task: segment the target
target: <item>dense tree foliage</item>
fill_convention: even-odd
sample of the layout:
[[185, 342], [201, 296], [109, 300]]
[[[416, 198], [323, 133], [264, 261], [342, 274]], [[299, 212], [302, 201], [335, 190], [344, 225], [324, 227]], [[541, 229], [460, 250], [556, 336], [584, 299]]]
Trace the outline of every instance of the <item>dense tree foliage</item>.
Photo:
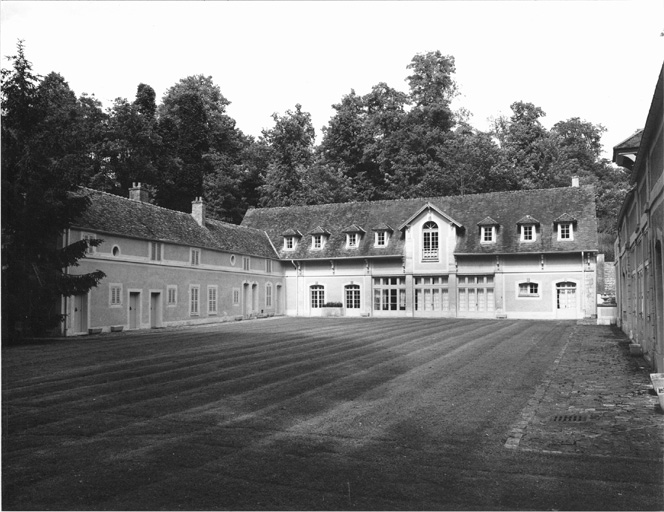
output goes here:
[[44, 78], [33, 75], [20, 45], [19, 56], [12, 59], [14, 69], [3, 73], [3, 245], [6, 220], [14, 219], [18, 199], [28, 185], [22, 182], [24, 172], [43, 181], [34, 191], [69, 190], [75, 185], [84, 185], [125, 196], [134, 181], [149, 185], [157, 205], [189, 212], [193, 198], [204, 196], [211, 217], [238, 223], [248, 207], [385, 199], [569, 186], [573, 175], [596, 186], [601, 248], [611, 258], [616, 216], [628, 185], [626, 173], [601, 158], [602, 127], [577, 118], [559, 121], [549, 130], [541, 123], [546, 114], [541, 107], [521, 100], [511, 104], [512, 115], [498, 118], [488, 133], [473, 128], [468, 112], [450, 106], [459, 92], [455, 79], [455, 58], [438, 51], [415, 55], [407, 66], [406, 93], [381, 81], [363, 95], [352, 90], [333, 105], [334, 112], [317, 144], [310, 114], [299, 104], [292, 110], [273, 114], [273, 126], [265, 128], [259, 138], [244, 136], [226, 110], [230, 103], [210, 76], [197, 75], [184, 78], [167, 90], [158, 104], [155, 92], [148, 84], [139, 84], [134, 100], [119, 98], [105, 111], [93, 96], [76, 97], [60, 74], [52, 73]]
[[82, 241], [71, 244], [62, 244], [61, 235], [75, 217], [81, 214], [87, 206], [87, 197], [73, 194], [78, 180], [92, 165], [91, 159], [84, 149], [93, 142], [85, 129], [89, 105], [79, 103], [62, 77], [53, 73], [42, 79], [34, 74], [24, 54], [23, 44], [19, 42], [17, 55], [10, 57], [13, 67], [2, 71], [2, 335], [5, 342], [21, 334], [40, 335], [56, 327], [62, 318], [58, 306], [58, 298], [87, 292], [104, 277], [103, 272], [75, 275], [65, 271], [83, 257], [89, 244], [96, 245], [101, 242]]

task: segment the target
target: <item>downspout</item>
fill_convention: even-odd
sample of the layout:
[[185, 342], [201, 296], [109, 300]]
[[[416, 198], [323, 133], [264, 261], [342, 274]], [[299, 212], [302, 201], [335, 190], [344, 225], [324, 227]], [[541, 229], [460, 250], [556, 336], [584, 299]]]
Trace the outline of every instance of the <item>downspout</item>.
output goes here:
[[296, 309], [296, 316], [299, 317], [300, 310], [299, 305], [299, 278], [300, 278], [298, 270], [298, 266], [293, 259], [290, 260], [295, 269], [296, 273], [296, 285], [295, 289]]
[[582, 281], [581, 286], [582, 298], [582, 302], [581, 304], [584, 317], [585, 319], [586, 315], [586, 311], [585, 307], [586, 303], [585, 290], [585, 252], [581, 250], [582, 262], [581, 260], [582, 266]]
[[[69, 306], [69, 297], [65, 295], [62, 305], [62, 309], [60, 313], [64, 315], [64, 319], [62, 331], [63, 336], [67, 337], [67, 326]], [[65, 229], [65, 247], [69, 246], [70, 240], [70, 228]], [[68, 267], [64, 267], [63, 274], [68, 275]]]

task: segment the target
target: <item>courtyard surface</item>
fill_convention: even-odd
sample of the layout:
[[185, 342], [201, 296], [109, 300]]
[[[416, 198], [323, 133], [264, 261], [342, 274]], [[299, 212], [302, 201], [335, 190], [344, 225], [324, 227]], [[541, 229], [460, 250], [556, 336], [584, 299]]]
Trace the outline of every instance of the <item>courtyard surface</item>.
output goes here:
[[[2, 509], [113, 510], [329, 509], [338, 510], [661, 510], [664, 506], [662, 483], [662, 411], [648, 392], [648, 368], [626, 353], [627, 340], [616, 329], [565, 322], [397, 319], [305, 319], [281, 318], [198, 327], [109, 334], [2, 348]], [[555, 416], [579, 413], [572, 423], [555, 421]]]

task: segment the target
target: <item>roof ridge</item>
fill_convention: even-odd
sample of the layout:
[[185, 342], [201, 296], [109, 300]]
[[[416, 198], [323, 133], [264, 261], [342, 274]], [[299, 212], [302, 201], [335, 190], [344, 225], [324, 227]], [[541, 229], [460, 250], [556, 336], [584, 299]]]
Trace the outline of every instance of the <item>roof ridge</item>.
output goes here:
[[155, 204], [133, 199], [115, 194], [108, 192], [81, 186], [80, 189], [88, 190], [92, 192], [109, 196], [122, 200], [145, 205], [152, 207], [170, 212], [191, 216], [191, 213], [184, 212], [160, 206]]

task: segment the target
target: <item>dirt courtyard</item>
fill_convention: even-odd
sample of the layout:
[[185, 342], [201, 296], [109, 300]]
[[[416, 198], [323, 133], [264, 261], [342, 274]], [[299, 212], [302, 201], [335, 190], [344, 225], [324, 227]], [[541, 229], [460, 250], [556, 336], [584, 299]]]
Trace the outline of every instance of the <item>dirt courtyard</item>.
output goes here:
[[560, 455], [505, 449], [510, 430], [563, 347], [574, 324], [570, 322], [441, 319], [327, 319], [281, 318], [210, 326], [115, 334], [34, 343], [2, 348], [2, 509], [7, 510], [241, 510], [435, 510], [620, 510], [656, 509], [662, 506], [660, 473], [655, 462], [633, 458]]

